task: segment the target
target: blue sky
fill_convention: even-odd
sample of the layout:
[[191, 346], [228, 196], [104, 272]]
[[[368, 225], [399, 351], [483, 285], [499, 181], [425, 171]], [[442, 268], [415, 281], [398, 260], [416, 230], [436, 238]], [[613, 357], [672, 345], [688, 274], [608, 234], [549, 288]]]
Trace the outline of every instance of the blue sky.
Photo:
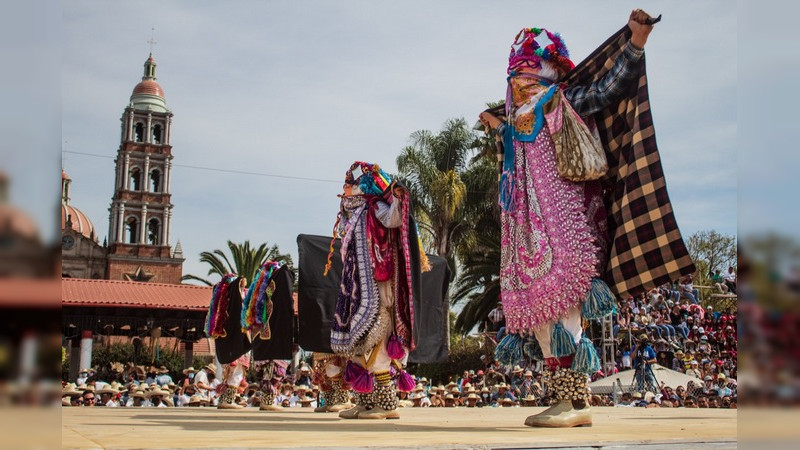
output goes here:
[[[485, 103], [504, 97], [507, 48], [520, 27], [543, 26], [562, 33], [576, 64], [626, 22], [629, 12], [642, 2], [409, 2], [147, 2], [64, 1], [61, 25], [61, 136], [65, 150], [114, 156], [119, 144], [119, 119], [134, 86], [140, 81], [151, 31], [155, 27], [157, 74], [174, 115], [172, 135], [174, 163], [341, 181], [352, 160], [372, 160], [394, 172], [396, 156], [416, 129], [438, 130], [448, 118], [465, 117], [472, 124]], [[724, 2], [683, 1], [679, 2], [646, 2], [649, 13], [663, 14], [646, 47], [651, 102], [660, 151], [675, 212], [685, 236], [706, 228], [734, 235], [737, 230], [737, 6]], [[173, 202], [172, 245], [180, 238], [187, 259], [183, 271], [203, 276], [208, 268], [198, 262], [198, 252], [223, 247], [226, 240], [276, 243], [296, 257], [295, 237], [300, 233], [329, 235], [338, 207], [339, 181], [303, 181], [174, 168], [172, 184]], [[64, 154], [63, 165], [73, 180], [71, 201], [93, 220], [102, 240], [108, 229], [108, 209], [113, 189], [113, 159]]]

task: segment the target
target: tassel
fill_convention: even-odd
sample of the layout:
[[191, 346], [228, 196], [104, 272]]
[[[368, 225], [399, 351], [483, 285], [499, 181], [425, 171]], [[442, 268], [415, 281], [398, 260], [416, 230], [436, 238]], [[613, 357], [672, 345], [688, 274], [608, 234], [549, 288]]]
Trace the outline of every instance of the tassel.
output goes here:
[[558, 358], [571, 355], [576, 351], [576, 349], [573, 336], [566, 330], [560, 322], [557, 322], [554, 327], [551, 338], [550, 347], [551, 353]]
[[543, 353], [539, 343], [535, 336], [532, 336], [528, 338], [523, 346], [523, 353], [531, 360], [540, 361], [544, 359]]
[[593, 278], [591, 282], [591, 286], [588, 292], [587, 297], [582, 306], [582, 313], [583, 317], [590, 320], [603, 318], [614, 311], [616, 303], [616, 299], [605, 282], [598, 278]]
[[495, 359], [502, 364], [511, 366], [521, 363], [523, 356], [523, 347], [524, 341], [518, 334], [507, 334], [500, 342], [495, 349]]
[[387, 355], [391, 358], [396, 360], [400, 360], [405, 357], [406, 353], [402, 345], [398, 339], [396, 334], [392, 334], [386, 347]]
[[352, 384], [352, 388], [355, 392], [364, 393], [369, 393], [373, 391], [374, 387], [374, 381], [373, 377], [367, 370], [363, 370], [363, 372], [354, 380]]
[[359, 365], [352, 362], [353, 361], [348, 361], [345, 368], [344, 381], [349, 384], [352, 384], [364, 374], [362, 373], [368, 373], [368, 371]]
[[403, 370], [397, 379], [397, 387], [399, 391], [406, 392], [412, 392], [416, 385], [414, 378], [409, 374]]
[[597, 372], [601, 369], [601, 363], [598, 355], [591, 341], [588, 338], [584, 337], [579, 342], [575, 356], [573, 360], [571, 368], [576, 371], [591, 375]]

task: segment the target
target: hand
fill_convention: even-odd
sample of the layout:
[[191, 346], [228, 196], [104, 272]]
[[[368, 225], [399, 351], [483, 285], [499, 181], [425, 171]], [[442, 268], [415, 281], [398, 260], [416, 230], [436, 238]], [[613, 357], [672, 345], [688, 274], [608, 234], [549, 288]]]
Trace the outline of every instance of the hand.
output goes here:
[[501, 124], [501, 120], [487, 111], [483, 111], [479, 116], [479, 119], [484, 126], [486, 132], [490, 128], [495, 129]]
[[653, 28], [653, 25], [646, 25], [645, 22], [650, 17], [647, 13], [640, 9], [632, 10], [629, 20], [628, 25], [632, 32], [630, 40], [633, 45], [639, 49], [643, 49], [646, 43], [648, 37]]

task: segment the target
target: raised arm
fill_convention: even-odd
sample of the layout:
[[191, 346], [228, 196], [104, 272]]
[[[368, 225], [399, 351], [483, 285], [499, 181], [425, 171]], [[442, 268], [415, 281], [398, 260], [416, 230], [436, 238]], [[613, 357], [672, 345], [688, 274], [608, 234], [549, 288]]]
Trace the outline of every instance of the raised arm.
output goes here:
[[635, 80], [637, 75], [636, 65], [644, 54], [644, 46], [654, 25], [645, 25], [646, 20], [651, 16], [638, 8], [630, 14], [628, 25], [632, 32], [631, 37], [624, 50], [616, 60], [612, 68], [598, 80], [588, 85], [570, 86], [564, 90], [564, 94], [576, 112], [582, 116], [588, 116], [606, 108], [621, 97], [629, 83]]

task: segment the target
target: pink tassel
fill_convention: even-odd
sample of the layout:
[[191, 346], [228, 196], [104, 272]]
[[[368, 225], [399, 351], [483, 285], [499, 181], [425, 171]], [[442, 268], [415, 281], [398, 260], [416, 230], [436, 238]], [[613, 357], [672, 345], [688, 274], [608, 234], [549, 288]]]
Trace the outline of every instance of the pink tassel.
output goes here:
[[397, 387], [399, 391], [406, 392], [411, 392], [415, 387], [415, 381], [413, 377], [405, 371], [401, 371], [399, 376], [397, 379]]
[[372, 375], [368, 371], [364, 370], [360, 376], [352, 383], [352, 388], [355, 392], [364, 393], [369, 393], [373, 391], [374, 384], [374, 380]]
[[352, 385], [366, 373], [368, 376], [368, 371], [359, 365], [352, 362], [353, 361], [348, 361], [345, 368], [344, 379], [345, 382]]
[[397, 360], [401, 360], [406, 354], [405, 350], [402, 345], [399, 341], [396, 335], [392, 335], [387, 344], [387, 353], [390, 358]]

